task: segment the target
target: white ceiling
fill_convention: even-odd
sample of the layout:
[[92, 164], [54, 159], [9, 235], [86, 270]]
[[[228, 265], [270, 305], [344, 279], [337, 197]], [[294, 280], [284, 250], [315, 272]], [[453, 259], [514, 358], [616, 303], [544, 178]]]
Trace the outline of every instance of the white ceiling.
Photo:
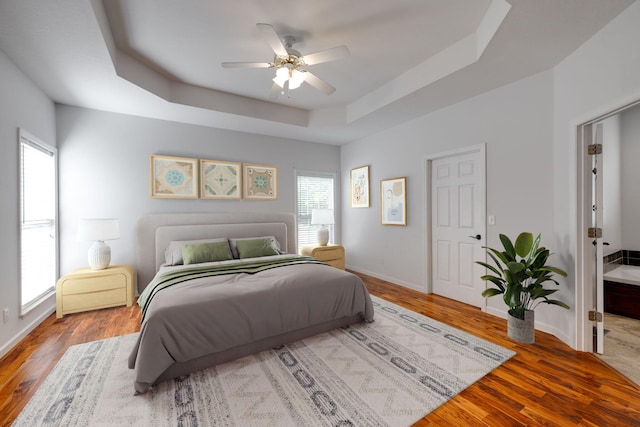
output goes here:
[[[221, 128], [333, 144], [345, 143], [555, 66], [634, 1], [627, 0], [265, 0], [0, 0], [0, 48], [56, 102], [83, 107]], [[270, 23], [280, 35], [296, 37], [295, 48], [304, 55], [345, 44], [351, 52], [350, 57], [308, 67], [314, 74], [336, 87], [336, 92], [328, 97], [306, 84], [273, 102], [268, 99], [274, 69], [224, 69], [219, 63], [226, 61], [271, 62], [274, 54], [254, 24]]]

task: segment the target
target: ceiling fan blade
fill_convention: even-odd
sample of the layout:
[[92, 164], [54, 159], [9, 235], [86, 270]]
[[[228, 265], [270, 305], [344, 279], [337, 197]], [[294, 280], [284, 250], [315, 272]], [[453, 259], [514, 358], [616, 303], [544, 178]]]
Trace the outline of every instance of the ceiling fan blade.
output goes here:
[[223, 68], [269, 68], [273, 67], [273, 63], [259, 62], [222, 62], [221, 64]]
[[306, 71], [305, 81], [318, 90], [322, 92], [327, 95], [331, 95], [336, 89], [332, 86], [323, 80], [322, 80], [310, 72]]
[[277, 56], [289, 56], [285, 46], [273, 27], [269, 24], [261, 23], [257, 23], [256, 25], [269, 45]]
[[346, 57], [350, 55], [350, 53], [347, 47], [343, 45], [333, 48], [303, 56], [304, 63], [308, 65], [312, 65], [320, 63], [327, 62], [339, 59]]
[[275, 100], [280, 96], [278, 95], [282, 94], [284, 89], [279, 86], [278, 84], [274, 83], [270, 91], [269, 95], [269, 99], [271, 100]]

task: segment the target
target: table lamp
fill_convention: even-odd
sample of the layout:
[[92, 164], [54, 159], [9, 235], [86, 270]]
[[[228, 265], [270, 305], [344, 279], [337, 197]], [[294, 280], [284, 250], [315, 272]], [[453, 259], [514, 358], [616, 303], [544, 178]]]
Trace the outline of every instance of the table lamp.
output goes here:
[[322, 246], [326, 246], [329, 241], [329, 229], [325, 226], [334, 224], [334, 214], [333, 209], [313, 209], [311, 219], [311, 225], [319, 225], [321, 226], [317, 233], [318, 245]]
[[110, 247], [103, 241], [118, 239], [120, 237], [118, 220], [113, 218], [105, 219], [80, 219], [78, 233], [78, 239], [84, 241], [94, 241], [95, 243], [89, 248], [88, 255], [88, 261], [89, 265], [92, 270], [102, 270], [109, 266], [111, 259], [111, 252]]

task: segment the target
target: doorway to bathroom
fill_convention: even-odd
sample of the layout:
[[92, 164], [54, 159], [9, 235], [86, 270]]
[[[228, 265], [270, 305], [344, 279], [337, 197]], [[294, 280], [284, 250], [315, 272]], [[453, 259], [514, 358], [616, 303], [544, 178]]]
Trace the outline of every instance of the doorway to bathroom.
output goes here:
[[640, 372], [640, 362], [637, 357], [640, 346], [640, 311], [636, 313], [633, 306], [640, 307], [640, 197], [637, 186], [640, 181], [640, 169], [635, 162], [640, 156], [640, 100], [578, 126], [578, 261], [578, 283], [583, 283], [581, 295], [583, 304], [578, 304], [578, 318], [585, 350], [594, 352], [614, 368], [640, 384], [640, 378], [633, 372]]

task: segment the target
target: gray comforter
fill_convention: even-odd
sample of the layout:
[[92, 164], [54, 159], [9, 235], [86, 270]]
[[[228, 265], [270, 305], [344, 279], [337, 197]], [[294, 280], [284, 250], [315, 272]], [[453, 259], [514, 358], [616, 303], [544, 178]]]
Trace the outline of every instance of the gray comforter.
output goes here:
[[[149, 297], [148, 286], [141, 296], [145, 315], [138, 340], [129, 357], [129, 368], [135, 369], [135, 393], [144, 393], [166, 373], [174, 365], [180, 365], [182, 373], [191, 361], [201, 361], [192, 365], [194, 370], [202, 368], [202, 360], [215, 360], [206, 357], [232, 350], [255, 342], [274, 343], [266, 339], [273, 337], [285, 344], [293, 337], [300, 338], [295, 332], [300, 330], [317, 331], [313, 326], [332, 325], [336, 320], [353, 319], [373, 321], [373, 307], [367, 290], [360, 278], [350, 273], [319, 263], [302, 263], [296, 262], [275, 267], [256, 268], [254, 272], [233, 272], [229, 274], [220, 273], [217, 264], [211, 276], [194, 278], [185, 281], [175, 280], [177, 267], [171, 267], [168, 275], [174, 283]], [[265, 262], [284, 259], [300, 258], [292, 255], [264, 257]], [[193, 265], [184, 267], [193, 278], [207, 273], [194, 274]], [[162, 270], [157, 275], [168, 274]]]

